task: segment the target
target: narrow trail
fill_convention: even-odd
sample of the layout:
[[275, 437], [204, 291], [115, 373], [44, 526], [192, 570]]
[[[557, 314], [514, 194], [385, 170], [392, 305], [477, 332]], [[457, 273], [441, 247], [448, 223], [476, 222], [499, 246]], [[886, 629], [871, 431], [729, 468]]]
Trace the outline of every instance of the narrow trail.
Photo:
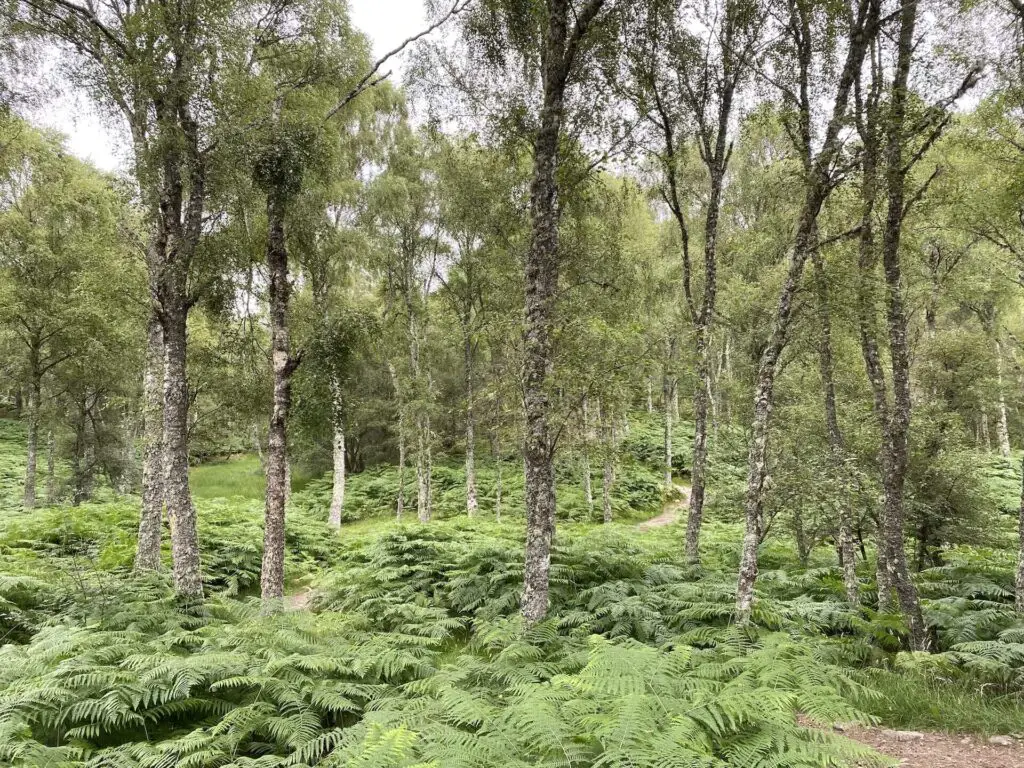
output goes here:
[[300, 591], [290, 594], [286, 594], [284, 598], [284, 610], [287, 612], [299, 611], [308, 609], [314, 595], [312, 588], [307, 586], [302, 588]]
[[1018, 740], [1005, 736], [995, 736], [990, 739], [980, 736], [969, 736], [936, 732], [898, 731], [882, 728], [852, 727], [835, 726], [837, 730], [853, 740], [860, 742], [895, 760], [900, 768], [1024, 768], [1024, 747]]
[[689, 508], [691, 488], [674, 482], [674, 487], [683, 495], [681, 499], [674, 500], [666, 504], [661, 514], [646, 521], [639, 524], [637, 529], [644, 531], [669, 525], [675, 522], [680, 517], [680, 513]]

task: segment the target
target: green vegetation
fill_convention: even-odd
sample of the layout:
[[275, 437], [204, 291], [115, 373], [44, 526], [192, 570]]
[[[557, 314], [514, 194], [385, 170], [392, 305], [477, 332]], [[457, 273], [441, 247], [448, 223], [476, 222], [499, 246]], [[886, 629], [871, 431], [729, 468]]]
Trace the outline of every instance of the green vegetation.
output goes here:
[[[425, 0], [422, 28], [409, 13], [380, 28], [420, 28], [399, 44], [363, 34], [356, 20], [395, 11], [379, 0], [10, 0], [0, 3], [0, 768], [865, 768], [889, 763], [847, 736], [840, 722], [927, 729], [1024, 738], [1024, 3], [926, 3], [885, 0]], [[119, 137], [106, 171], [73, 154], [74, 142], [37, 122], [57, 93], [88, 101]]]
[[[287, 572], [293, 591], [313, 590], [310, 608], [265, 617], [250, 597], [259, 580], [260, 501], [197, 497], [208, 602], [197, 612], [179, 612], [165, 578], [131, 576], [137, 502], [97, 504], [6, 514], [0, 530], [0, 605], [0, 758], [14, 765], [340, 765], [539, 765], [668, 764], [715, 758], [731, 765], [865, 765], [874, 759], [866, 749], [826, 730], [796, 726], [797, 712], [814, 724], [855, 721], [983, 733], [1017, 733], [1024, 727], [1020, 711], [1024, 626], [1012, 610], [1012, 560], [996, 551], [965, 547], [951, 553], [950, 565], [919, 574], [930, 624], [938, 628], [943, 654], [900, 653], [901, 622], [844, 604], [841, 574], [823, 550], [803, 569], [794, 558], [792, 542], [775, 538], [766, 550], [754, 625], [743, 630], [731, 624], [738, 525], [710, 523], [702, 567], [687, 566], [678, 546], [678, 525], [638, 533], [631, 522], [600, 525], [570, 521], [579, 514], [570, 492], [554, 553], [551, 616], [530, 628], [517, 615], [522, 573], [521, 517], [499, 524], [487, 518], [487, 492], [482, 493], [483, 518], [397, 524], [386, 500], [390, 469], [354, 475], [351, 484], [353, 518], [338, 534], [325, 525], [321, 483], [294, 493], [287, 534]], [[196, 488], [248, 489], [255, 458], [196, 468]], [[5, 421], [4, 466], [18, 468], [19, 432]], [[634, 509], [636, 519], [657, 510], [657, 476], [653, 494]], [[641, 465], [622, 485], [645, 487]], [[869, 588], [872, 571], [865, 565], [860, 576]]]

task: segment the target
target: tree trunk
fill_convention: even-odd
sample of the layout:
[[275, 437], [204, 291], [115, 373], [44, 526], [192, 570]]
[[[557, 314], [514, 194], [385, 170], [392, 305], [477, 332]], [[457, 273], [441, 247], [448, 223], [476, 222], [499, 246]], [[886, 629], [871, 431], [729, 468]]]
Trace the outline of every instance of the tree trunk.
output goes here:
[[291, 395], [291, 377], [299, 361], [291, 356], [287, 313], [290, 295], [288, 275], [288, 257], [285, 239], [283, 202], [268, 198], [268, 238], [267, 242], [268, 296], [272, 353], [273, 399], [268, 431], [263, 558], [261, 568], [261, 595], [265, 610], [279, 608], [284, 592], [285, 524], [288, 479], [287, 426]]
[[664, 485], [667, 492], [671, 492], [673, 485], [673, 476], [672, 416], [670, 402], [671, 380], [667, 372], [663, 379], [663, 449], [664, 471]]
[[503, 464], [500, 447], [499, 439], [497, 429], [493, 429], [491, 432], [490, 444], [491, 442], [491, 453], [495, 466], [496, 481], [495, 490], [495, 519], [500, 521], [502, 513], [503, 482], [502, 473]]
[[882, 453], [883, 487], [885, 496], [883, 526], [887, 572], [908, 623], [912, 648], [925, 651], [929, 643], [917, 591], [910, 577], [904, 545], [904, 485], [908, 459], [908, 446], [912, 406], [910, 376], [910, 355], [900, 254], [899, 249], [905, 212], [905, 173], [903, 153], [909, 74], [914, 45], [917, 3], [910, 3], [901, 7], [897, 59], [887, 120], [885, 157], [888, 207], [882, 246], [882, 260], [886, 286], [887, 306], [886, 312], [893, 386], [893, 400], [883, 432], [884, 443]]
[[430, 472], [429, 443], [429, 429], [426, 417], [420, 414], [417, 420], [417, 462], [416, 466], [417, 488], [417, 512], [418, 518], [421, 523], [429, 522], [431, 518], [430, 497]]
[[594, 502], [592, 484], [592, 476], [589, 452], [589, 410], [588, 401], [585, 396], [582, 402], [582, 448], [583, 482], [584, 491], [588, 514], [588, 519], [593, 518], [594, 506]]
[[647, 382], [646, 407], [648, 413], [653, 413], [654, 409], [653, 394], [653, 382], [649, 376]]
[[332, 377], [332, 427], [333, 431], [332, 450], [332, 495], [328, 523], [332, 528], [340, 528], [344, 506], [346, 483], [346, 450], [344, 426], [342, 420], [341, 388], [339, 382]]
[[524, 455], [527, 517], [522, 614], [529, 623], [539, 621], [546, 615], [548, 608], [550, 553], [555, 526], [554, 442], [549, 430], [549, 403], [547, 384], [552, 362], [553, 309], [559, 274], [559, 219], [556, 172], [558, 161], [558, 147], [564, 113], [564, 92], [572, 61], [567, 61], [568, 21], [569, 10], [567, 0], [553, 0], [549, 3], [542, 61], [543, 104], [534, 143], [534, 164], [530, 190], [531, 237], [525, 261], [524, 398], [525, 424]]
[[466, 455], [465, 459], [466, 477], [466, 497], [467, 513], [468, 517], [474, 517], [478, 510], [475, 463], [475, 402], [473, 360], [473, 346], [470, 334], [466, 332], [464, 340], [464, 361], [466, 396]]
[[266, 463], [259, 432], [258, 425], [254, 423], [251, 428], [251, 440], [254, 452], [256, 453], [261, 468], [265, 473]]
[[771, 336], [761, 356], [755, 390], [752, 435], [748, 451], [748, 471], [744, 504], [745, 526], [736, 602], [736, 622], [742, 624], [748, 622], [751, 615], [755, 584], [758, 573], [758, 550], [762, 520], [763, 491], [767, 475], [767, 455], [769, 428], [774, 402], [774, 386], [779, 360], [785, 344], [793, 309], [793, 300], [804, 266], [812, 245], [810, 241], [821, 201], [810, 199], [803, 210], [795, 246], [790, 258], [786, 279], [781, 290]]
[[986, 405], [983, 403], [980, 408], [979, 428], [980, 438], [980, 447], [987, 453], [991, 452], [992, 447], [989, 428], [989, 418]]
[[691, 471], [691, 491], [685, 543], [687, 561], [692, 564], [699, 563], [699, 540], [703, 517], [708, 447], [708, 435], [707, 431], [710, 399], [710, 369], [709, 348], [704, 330], [697, 329], [697, 382], [693, 397], [694, 419], [694, 432], [693, 457]]
[[56, 504], [57, 498], [57, 492], [55, 462], [55, 455], [56, 451], [54, 434], [52, 429], [48, 431], [47, 448], [47, 467], [46, 500], [47, 506], [52, 506]]
[[29, 387], [27, 406], [28, 415], [27, 434], [27, 455], [24, 488], [24, 508], [30, 510], [35, 508], [38, 441], [38, 436], [40, 416], [41, 392], [40, 377], [34, 375]]
[[613, 513], [611, 499], [611, 495], [615, 477], [614, 467], [615, 433], [614, 425], [609, 425], [607, 415], [602, 407], [600, 411], [604, 449], [604, 458], [602, 491], [603, 523], [612, 523]]
[[1022, 459], [1021, 472], [1022, 470], [1022, 483], [1018, 519], [1018, 532], [1019, 536], [1018, 555], [1015, 584], [1015, 606], [1018, 613], [1024, 614], [1024, 459]]
[[174, 305], [164, 302], [162, 317], [165, 350], [164, 433], [165, 456], [164, 495], [170, 525], [175, 591], [180, 597], [190, 600], [202, 598], [202, 585], [196, 517], [189, 486], [188, 429], [188, 400], [186, 370], [186, 328], [187, 318], [183, 284], [180, 292], [174, 292], [179, 301]]
[[1009, 460], [1011, 454], [1011, 448], [1009, 434], [1007, 409], [1003, 387], [1003, 367], [1002, 346], [997, 337], [996, 344], [997, 376], [998, 396], [998, 412], [997, 431], [1001, 456]]
[[807, 188], [785, 279], [780, 292], [770, 337], [761, 356], [755, 387], [752, 433], [748, 454], [748, 472], [744, 505], [746, 531], [744, 537], [736, 603], [736, 621], [742, 625], [750, 620], [757, 569], [759, 531], [762, 521], [762, 497], [767, 474], [767, 452], [770, 422], [774, 403], [774, 384], [780, 358], [785, 345], [793, 310], [793, 299], [799, 285], [805, 263], [815, 244], [813, 237], [821, 208], [834, 187], [832, 176], [834, 161], [842, 146], [841, 133], [847, 122], [847, 106], [870, 40], [874, 36], [879, 10], [878, 0], [861, 0], [852, 16], [845, 61], [838, 80], [831, 116], [818, 152], [815, 158], [811, 136], [812, 108], [807, 93], [812, 72], [813, 42], [809, 37], [808, 8], [794, 5], [794, 28], [803, 28], [796, 40], [799, 56], [801, 91], [804, 95], [799, 116], [803, 144], [799, 148], [807, 175]]
[[[834, 372], [831, 337], [831, 318], [827, 278], [822, 257], [818, 253], [813, 259], [821, 336], [819, 342], [819, 364], [822, 381], [825, 417], [833, 469], [837, 478], [841, 478], [848, 498], [852, 498], [851, 485], [844, 462], [845, 444], [839, 424], [835, 391]], [[859, 605], [859, 586], [856, 573], [856, 564], [850, 517], [850, 505], [844, 504], [839, 507], [837, 541], [847, 600], [851, 605]]]
[[142, 505], [134, 566], [137, 571], [159, 569], [164, 499], [164, 474], [163, 406], [165, 357], [162, 328], [157, 314], [154, 310], [149, 317], [143, 392], [143, 434]]
[[702, 522], [705, 493], [709, 412], [712, 406], [711, 377], [711, 337], [717, 292], [717, 243], [723, 181], [729, 154], [726, 148], [726, 141], [733, 90], [727, 89], [723, 96], [720, 108], [715, 153], [706, 157], [711, 180], [705, 227], [705, 245], [704, 249], [705, 279], [704, 292], [700, 312], [696, 315], [695, 334], [695, 348], [697, 364], [697, 379], [693, 395], [694, 423], [693, 457], [691, 479], [692, 484], [686, 534], [686, 558], [689, 563], [699, 563], [699, 539]]
[[[156, 220], [154, 240], [147, 252], [147, 265], [150, 281], [160, 312], [165, 354], [164, 419], [164, 499], [170, 526], [175, 593], [187, 602], [202, 600], [203, 591], [195, 510], [189, 488], [189, 404], [187, 378], [187, 317], [195, 298], [188, 291], [189, 272], [201, 236], [205, 198], [205, 162], [199, 150], [198, 128], [191, 117], [187, 94], [180, 90], [169, 94], [168, 100], [158, 104], [156, 118], [162, 144], [158, 197], [154, 202]], [[183, 172], [188, 176], [188, 197]]]
[[401, 520], [404, 511], [405, 499], [405, 476], [407, 460], [406, 453], [406, 438], [404, 404], [402, 400], [400, 384], [395, 366], [389, 362], [388, 368], [396, 396], [398, 409], [398, 447], [399, 451], [398, 476], [398, 487], [396, 495], [396, 519]]

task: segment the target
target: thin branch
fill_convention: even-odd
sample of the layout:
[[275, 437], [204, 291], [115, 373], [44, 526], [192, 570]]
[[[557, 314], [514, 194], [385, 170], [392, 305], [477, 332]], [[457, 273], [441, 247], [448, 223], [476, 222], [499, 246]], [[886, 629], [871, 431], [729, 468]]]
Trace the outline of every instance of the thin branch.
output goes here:
[[402, 52], [410, 45], [427, 36], [440, 27], [453, 17], [465, 11], [473, 0], [457, 0], [445, 15], [422, 31], [407, 38], [394, 48], [386, 53], [375, 62], [371, 68], [349, 93], [331, 109], [326, 114], [324, 120], [329, 120], [363, 92], [376, 86], [390, 75], [390, 71], [378, 77], [378, 73], [388, 61]]

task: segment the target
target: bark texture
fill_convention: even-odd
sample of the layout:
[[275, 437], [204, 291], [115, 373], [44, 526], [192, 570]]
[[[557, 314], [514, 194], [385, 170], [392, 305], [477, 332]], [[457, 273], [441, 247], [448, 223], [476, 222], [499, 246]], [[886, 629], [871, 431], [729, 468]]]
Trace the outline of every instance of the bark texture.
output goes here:
[[47, 440], [47, 470], [46, 493], [46, 502], [48, 506], [53, 506], [57, 501], [57, 485], [56, 480], [55, 457], [56, 450], [54, 434], [52, 430], [49, 430]]
[[995, 345], [997, 368], [998, 408], [997, 432], [1001, 457], [1008, 459], [1011, 455], [1011, 447], [1009, 435], [1008, 415], [1003, 385], [1003, 356], [1002, 345], [997, 336]]
[[478, 508], [475, 463], [475, 391], [474, 368], [474, 349], [471, 335], [466, 332], [464, 340], [464, 367], [466, 398], [466, 423], [465, 427], [466, 451], [465, 465], [466, 471], [466, 495], [467, 515], [472, 518], [477, 514]]
[[40, 404], [41, 398], [41, 388], [38, 378], [34, 376], [29, 386], [27, 402], [27, 450], [23, 500], [24, 509], [29, 510], [35, 508], [36, 498], [36, 485]]
[[602, 406], [600, 414], [604, 459], [603, 464], [602, 491], [602, 501], [603, 523], [612, 523], [613, 515], [611, 496], [615, 480], [615, 447], [616, 439], [614, 423], [609, 421], [607, 414]]
[[592, 474], [589, 451], [590, 428], [589, 419], [589, 408], [588, 399], [584, 398], [582, 404], [582, 434], [581, 438], [582, 454], [582, 468], [584, 493], [588, 512], [588, 517], [592, 518], [594, 510], [594, 501], [592, 483]]
[[1015, 606], [1018, 613], [1024, 614], [1024, 459], [1022, 459], [1022, 483], [1018, 522], [1019, 544], [1017, 565], [1015, 583]]
[[[819, 349], [819, 364], [823, 391], [824, 411], [833, 471], [844, 487], [847, 499], [851, 499], [851, 484], [845, 465], [845, 443], [839, 423], [834, 380], [834, 364], [832, 350], [831, 316], [827, 278], [822, 257], [818, 253], [814, 259], [816, 289], [820, 330]], [[847, 601], [852, 605], [859, 605], [859, 584], [857, 576], [850, 503], [839, 505], [836, 539]]]
[[814, 44], [812, 37], [812, 9], [800, 3], [791, 3], [792, 27], [799, 65], [800, 100], [797, 105], [800, 124], [800, 150], [806, 174], [806, 192], [784, 281], [779, 296], [771, 332], [760, 358], [753, 402], [753, 419], [748, 454], [748, 469], [744, 504], [745, 526], [735, 610], [736, 621], [741, 624], [748, 622], [752, 611], [755, 584], [758, 572], [758, 548], [762, 519], [763, 494], [768, 472], [767, 453], [770, 423], [774, 404], [774, 384], [792, 317], [794, 299], [806, 261], [816, 244], [815, 236], [819, 211], [833, 189], [834, 162], [841, 148], [840, 133], [846, 122], [848, 102], [877, 19], [879, 0], [860, 0], [852, 16], [845, 61], [837, 82], [832, 113], [817, 155], [813, 155], [812, 124], [812, 107], [809, 94]]
[[888, 115], [885, 152], [886, 184], [889, 199], [882, 245], [882, 263], [886, 287], [886, 311], [893, 393], [892, 404], [883, 427], [882, 476], [885, 496], [883, 526], [888, 575], [908, 624], [912, 646], [919, 651], [927, 648], [928, 638], [917, 590], [910, 578], [904, 545], [904, 487], [908, 458], [908, 446], [912, 407], [910, 373], [910, 354], [900, 251], [900, 243], [905, 212], [905, 191], [906, 175], [903, 153], [910, 67], [914, 49], [914, 34], [918, 7], [915, 1], [901, 7], [897, 57]]
[[189, 462], [188, 453], [188, 398], [186, 372], [186, 317], [183, 306], [174, 312], [165, 306], [163, 314], [163, 328], [166, 356], [166, 373], [164, 393], [164, 421], [165, 459], [164, 491], [171, 536], [174, 581], [176, 593], [187, 601], [202, 598], [202, 585], [196, 517], [188, 481]]
[[342, 418], [341, 388], [338, 380], [332, 380], [333, 417], [332, 464], [332, 495], [328, 521], [330, 527], [340, 528], [344, 506], [347, 474], [345, 433]]
[[663, 482], [667, 492], [671, 492], [673, 485], [673, 445], [672, 434], [673, 426], [671, 405], [670, 401], [672, 386], [672, 380], [667, 371], [663, 378], [663, 448], [664, 474]]
[[565, 109], [565, 92], [578, 50], [596, 16], [600, 13], [605, 0], [591, 0], [576, 14], [573, 28], [569, 29], [570, 3], [566, 0], [549, 0], [541, 57], [542, 102], [533, 147], [534, 164], [530, 188], [531, 234], [524, 267], [525, 293], [524, 369], [523, 389], [525, 418], [524, 458], [527, 517], [522, 614], [529, 623], [541, 620], [547, 614], [551, 546], [555, 525], [554, 441], [549, 429], [549, 402], [547, 384], [552, 362], [551, 342], [555, 296], [559, 273], [559, 212], [556, 175], [560, 139]]
[[158, 316], [154, 311], [149, 320], [147, 338], [146, 363], [143, 386], [142, 507], [134, 566], [136, 570], [154, 570], [160, 568], [160, 555], [164, 497], [163, 397], [165, 384], [164, 377], [165, 359], [162, 328]]
[[291, 400], [291, 378], [300, 361], [291, 355], [288, 322], [290, 287], [288, 276], [288, 256], [285, 238], [284, 204], [270, 195], [268, 202], [268, 235], [267, 246], [268, 286], [273, 382], [273, 399], [268, 431], [263, 555], [261, 569], [261, 597], [266, 608], [278, 609], [284, 592], [285, 520], [288, 488], [287, 426]]

